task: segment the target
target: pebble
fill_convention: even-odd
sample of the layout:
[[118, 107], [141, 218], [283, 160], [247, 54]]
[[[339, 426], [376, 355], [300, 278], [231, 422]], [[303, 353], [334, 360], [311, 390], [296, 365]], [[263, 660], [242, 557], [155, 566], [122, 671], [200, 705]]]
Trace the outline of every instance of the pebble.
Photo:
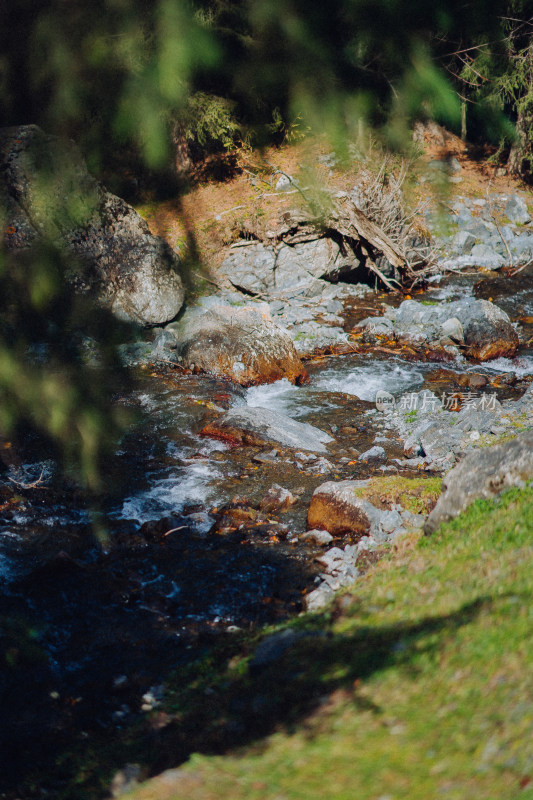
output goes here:
[[303, 534], [299, 537], [301, 541], [314, 543], [321, 546], [324, 546], [330, 543], [333, 539], [332, 535], [328, 532], [324, 530], [314, 529]]

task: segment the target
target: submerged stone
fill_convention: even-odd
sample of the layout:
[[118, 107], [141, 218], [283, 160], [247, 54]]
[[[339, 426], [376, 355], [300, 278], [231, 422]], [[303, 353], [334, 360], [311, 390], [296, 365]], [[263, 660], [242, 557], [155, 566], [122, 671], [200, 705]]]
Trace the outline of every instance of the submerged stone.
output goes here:
[[262, 446], [268, 444], [277, 444], [284, 447], [305, 450], [315, 452], [327, 452], [327, 444], [334, 441], [330, 435], [309, 424], [296, 421], [280, 413], [259, 407], [233, 409], [204, 427], [202, 431], [203, 435], [221, 439], [236, 445], [251, 445]]

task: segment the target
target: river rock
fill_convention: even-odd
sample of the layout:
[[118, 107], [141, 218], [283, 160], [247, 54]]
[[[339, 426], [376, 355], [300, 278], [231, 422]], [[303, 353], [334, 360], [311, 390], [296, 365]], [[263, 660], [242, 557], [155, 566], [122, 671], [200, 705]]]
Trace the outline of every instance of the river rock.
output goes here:
[[317, 588], [304, 597], [304, 607], [307, 612], [311, 613], [319, 611], [326, 607], [335, 597], [334, 591], [330, 588], [328, 584], [324, 582]]
[[506, 264], [505, 259], [499, 254], [488, 244], [481, 243], [474, 245], [471, 251], [470, 257], [475, 265], [488, 269], [497, 270]]
[[79, 292], [93, 296], [119, 318], [149, 326], [167, 322], [176, 316], [183, 304], [184, 292], [179, 272], [179, 258], [164, 240], [151, 234], [146, 223], [135, 210], [120, 198], [109, 193], [91, 177], [82, 158], [73, 143], [47, 134], [34, 125], [3, 129], [0, 136], [0, 202], [6, 248], [14, 251], [51, 240], [61, 247], [74, 260], [69, 280]]
[[385, 462], [387, 458], [385, 449], [381, 445], [376, 445], [359, 455], [358, 460], [364, 462]]
[[525, 224], [531, 220], [525, 201], [514, 193], [509, 199], [505, 207], [505, 214], [512, 223]]
[[268, 444], [277, 444], [284, 447], [304, 450], [314, 452], [327, 452], [326, 444], [335, 441], [328, 434], [309, 424], [296, 421], [283, 414], [260, 407], [253, 407], [245, 408], [241, 407], [230, 411], [207, 425], [202, 429], [202, 434], [227, 441], [236, 445], [247, 445], [260, 446]]
[[452, 470], [445, 477], [443, 483], [443, 492], [427, 521], [425, 527], [426, 533], [432, 533], [443, 523], [457, 516], [478, 498], [491, 498], [512, 486], [523, 486], [533, 480], [533, 432], [529, 431], [508, 442], [488, 448], [481, 448], [470, 453]]
[[[513, 357], [518, 345], [518, 336], [507, 314], [496, 305], [486, 300], [477, 300], [469, 297], [456, 301], [428, 306], [413, 300], [405, 300], [396, 311], [391, 311], [393, 332], [399, 338], [417, 344], [442, 341], [451, 338], [460, 340], [462, 331], [468, 356], [481, 361], [501, 357]], [[370, 332], [379, 322], [390, 327], [390, 320], [384, 317], [365, 320], [361, 325]]]
[[359, 264], [354, 255], [344, 256], [337, 243], [325, 236], [317, 239], [293, 245], [282, 244], [277, 248], [259, 243], [234, 249], [221, 265], [219, 273], [225, 277], [238, 289], [254, 295], [281, 294], [288, 297], [295, 296], [304, 296], [311, 297], [321, 294], [325, 285], [322, 281], [335, 281], [350, 274]]
[[286, 377], [292, 383], [300, 384], [308, 381], [308, 376], [289, 334], [273, 323], [267, 303], [260, 306], [247, 306], [240, 308], [227, 305], [213, 306], [206, 311], [201, 309], [187, 312], [179, 323], [174, 323], [166, 328], [173, 331], [177, 338], [175, 361], [188, 369], [230, 379], [244, 386], [262, 383], [269, 383]]
[[321, 546], [326, 546], [334, 540], [331, 534], [324, 530], [317, 529], [313, 529], [302, 534], [299, 539], [307, 543], [315, 544]]
[[274, 484], [260, 502], [260, 509], [264, 512], [269, 513], [286, 511], [291, 506], [297, 502], [297, 498], [287, 489], [277, 484]]
[[497, 306], [487, 300], [476, 300], [465, 314], [466, 319], [463, 323], [465, 343], [467, 347], [467, 355], [480, 361], [484, 361], [495, 358], [504, 357], [511, 357], [515, 354], [519, 340], [517, 332], [513, 327], [507, 314]]
[[476, 242], [476, 237], [468, 231], [458, 231], [453, 240], [451, 246], [452, 251], [461, 255], [466, 255], [470, 253]]
[[308, 513], [307, 521], [309, 529], [324, 529], [334, 536], [348, 533], [363, 536], [370, 533], [375, 534], [381, 532], [380, 521], [381, 512], [367, 501], [356, 495], [361, 483], [357, 481], [346, 480], [337, 482], [329, 481], [321, 485], [314, 491]]

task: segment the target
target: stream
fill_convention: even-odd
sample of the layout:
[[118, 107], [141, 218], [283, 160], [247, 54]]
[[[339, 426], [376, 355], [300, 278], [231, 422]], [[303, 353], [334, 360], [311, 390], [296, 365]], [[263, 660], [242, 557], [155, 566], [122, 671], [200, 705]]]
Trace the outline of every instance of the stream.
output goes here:
[[[14, 457], [0, 480], [0, 619], [5, 620], [4, 649], [15, 668], [3, 673], [3, 716], [0, 744], [6, 755], [5, 784], [12, 792], [22, 774], [56, 757], [66, 742], [131, 725], [156, 704], [161, 683], [168, 671], [196, 656], [218, 638], [279, 621], [302, 611], [302, 596], [313, 588], [320, 568], [314, 560], [318, 549], [297, 539], [306, 529], [307, 511], [313, 490], [325, 481], [393, 474], [417, 475], [416, 470], [403, 464], [403, 446], [396, 431], [390, 430], [374, 403], [378, 389], [397, 396], [423, 388], [445, 391], [452, 375], [481, 371], [484, 375], [514, 374], [519, 382], [498, 389], [501, 396], [517, 398], [524, 389], [519, 380], [533, 375], [531, 349], [522, 348], [515, 359], [499, 359], [479, 366], [461, 358], [449, 363], [422, 361], [383, 352], [312, 358], [306, 363], [311, 383], [297, 388], [285, 380], [244, 390], [224, 381], [166, 371], [140, 371], [133, 391], [116, 401], [136, 411], [137, 420], [106, 467], [107, 492], [92, 509], [81, 492], [57, 476], [55, 464], [29, 445], [18, 460]], [[277, 411], [331, 433], [335, 440], [324, 458], [268, 447], [235, 447], [200, 435], [207, 419], [223, 410], [245, 405]], [[478, 297], [492, 297], [513, 319], [533, 317], [532, 288], [521, 288], [520, 276], [513, 282], [495, 278], [476, 290]], [[275, 483], [289, 489], [298, 500], [288, 511], [257, 518], [252, 511]], [[474, 291], [474, 277], [454, 276], [424, 294], [431, 301], [453, 299]], [[388, 460], [376, 464], [357, 460], [359, 454], [377, 444], [384, 446]]]

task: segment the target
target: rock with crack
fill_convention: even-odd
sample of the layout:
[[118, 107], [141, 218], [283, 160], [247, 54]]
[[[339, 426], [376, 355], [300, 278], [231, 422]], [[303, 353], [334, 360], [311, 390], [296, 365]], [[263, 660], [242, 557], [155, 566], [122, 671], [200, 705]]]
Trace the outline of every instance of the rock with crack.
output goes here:
[[245, 408], [241, 407], [230, 411], [205, 426], [202, 431], [203, 435], [221, 439], [235, 445], [249, 445], [260, 446], [274, 444], [282, 447], [322, 453], [327, 451], [326, 445], [334, 441], [328, 434], [309, 424], [296, 421], [284, 415], [265, 408], [257, 407]]
[[227, 278], [236, 288], [252, 295], [312, 296], [321, 294], [325, 285], [322, 281], [336, 281], [349, 275], [360, 265], [353, 253], [344, 254], [334, 240], [317, 235], [315, 239], [291, 245], [283, 243], [277, 248], [259, 243], [237, 248], [224, 260], [219, 271], [220, 275]]
[[0, 133], [0, 214], [3, 218], [4, 242], [8, 250], [15, 251], [52, 241], [71, 258], [72, 268], [67, 278], [77, 291], [94, 298], [120, 318], [147, 326], [166, 323], [177, 315], [183, 303], [184, 291], [179, 274], [179, 258], [164, 240], [151, 234], [146, 222], [122, 199], [108, 192], [91, 177], [82, 158], [72, 142], [47, 135], [35, 124], [4, 129]]
[[457, 516], [478, 498], [492, 498], [511, 486], [523, 486], [533, 481], [533, 432], [529, 431], [508, 442], [488, 448], [482, 448], [468, 454], [443, 480], [443, 492], [426, 522], [425, 529], [426, 533], [432, 533], [443, 523]]
[[184, 367], [193, 371], [228, 378], [244, 386], [273, 382], [286, 377], [292, 383], [300, 384], [308, 381], [308, 376], [289, 334], [273, 323], [267, 303], [256, 306], [248, 306], [241, 308], [225, 305], [213, 306], [207, 310], [195, 309], [188, 311], [178, 323], [173, 323], [166, 329], [172, 331], [178, 340], [172, 360]]

